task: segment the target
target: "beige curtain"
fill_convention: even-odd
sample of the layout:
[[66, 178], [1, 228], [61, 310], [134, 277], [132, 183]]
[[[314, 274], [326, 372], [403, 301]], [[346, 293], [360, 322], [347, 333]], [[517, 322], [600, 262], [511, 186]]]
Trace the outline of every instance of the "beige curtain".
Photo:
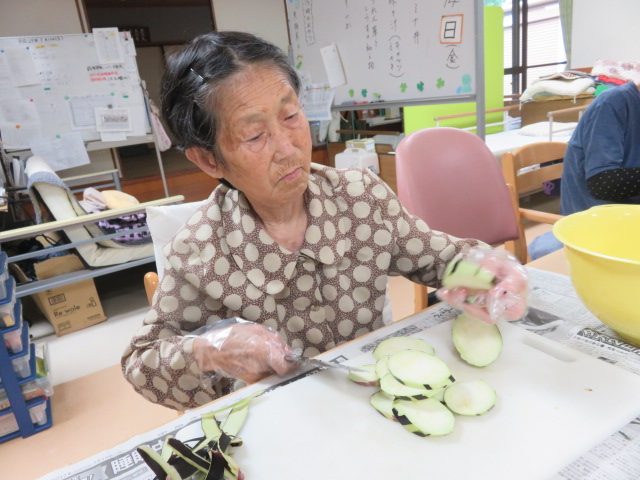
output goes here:
[[567, 68], [572, 68], [571, 59], [572, 24], [573, 0], [559, 0], [561, 25], [563, 33], [563, 39], [567, 60]]

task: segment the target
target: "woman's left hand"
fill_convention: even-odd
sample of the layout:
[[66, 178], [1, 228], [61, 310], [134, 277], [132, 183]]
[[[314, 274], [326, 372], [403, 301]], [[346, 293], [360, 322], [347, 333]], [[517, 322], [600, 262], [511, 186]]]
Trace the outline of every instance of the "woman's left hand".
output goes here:
[[493, 250], [474, 248], [465, 253], [464, 258], [468, 261], [477, 263], [480, 267], [494, 274], [494, 286], [487, 290], [470, 289], [465, 287], [448, 288], [441, 288], [436, 292], [439, 298], [453, 306], [461, 309], [466, 313], [487, 323], [492, 324], [501, 319], [512, 321], [520, 319], [526, 313], [529, 288], [528, 276], [525, 268], [515, 257], [505, 250]]

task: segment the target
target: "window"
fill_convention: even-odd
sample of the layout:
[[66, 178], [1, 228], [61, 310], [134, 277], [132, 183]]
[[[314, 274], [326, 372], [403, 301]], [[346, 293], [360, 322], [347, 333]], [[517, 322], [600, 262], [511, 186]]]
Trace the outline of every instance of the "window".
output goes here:
[[567, 63], [559, 14], [559, 0], [506, 0], [502, 6], [505, 12], [504, 19], [504, 63], [505, 67], [504, 90], [505, 95], [522, 93], [529, 85], [539, 77], [563, 71]]

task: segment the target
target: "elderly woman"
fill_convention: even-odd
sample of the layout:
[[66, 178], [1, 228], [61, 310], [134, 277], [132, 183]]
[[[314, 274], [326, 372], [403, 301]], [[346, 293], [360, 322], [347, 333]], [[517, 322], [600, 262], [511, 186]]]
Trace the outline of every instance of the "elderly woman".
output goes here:
[[188, 159], [221, 183], [165, 249], [166, 269], [150, 311], [121, 359], [125, 376], [139, 393], [154, 402], [180, 410], [204, 404], [231, 390], [235, 378], [249, 383], [269, 375], [291, 373], [297, 365], [284, 357], [297, 347], [310, 357], [383, 326], [382, 316], [388, 275], [401, 275], [413, 281], [436, 287], [448, 261], [463, 250], [481, 244], [478, 240], [460, 239], [433, 230], [405, 210], [385, 183], [366, 170], [340, 170], [311, 164], [311, 140], [309, 126], [298, 99], [299, 79], [278, 48], [247, 33], [224, 32], [199, 36], [169, 60], [163, 86], [163, 114]]

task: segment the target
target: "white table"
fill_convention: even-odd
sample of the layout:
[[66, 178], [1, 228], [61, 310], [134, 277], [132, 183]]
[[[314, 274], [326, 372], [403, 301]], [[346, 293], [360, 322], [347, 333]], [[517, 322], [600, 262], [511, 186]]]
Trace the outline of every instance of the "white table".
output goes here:
[[[151, 404], [135, 393], [123, 378], [118, 365], [105, 370], [59, 386], [52, 398], [54, 423], [51, 429], [26, 439], [17, 439], [0, 446], [0, 464], [2, 468], [2, 476], [14, 480], [33, 479], [59, 468], [79, 462], [90, 456], [124, 443], [134, 435], [144, 435], [152, 429], [188, 418], [187, 414], [180, 417], [171, 410]], [[320, 407], [332, 399], [332, 389], [366, 388], [351, 385], [343, 378], [332, 378], [345, 373], [339, 371], [330, 371], [315, 376], [327, 383], [322, 396], [316, 397], [318, 408], [312, 409], [313, 415], [321, 423], [334, 424], [343, 419], [326, 416]], [[251, 455], [255, 448], [263, 448], [271, 450], [279, 461], [286, 462], [292, 460], [287, 455], [288, 446], [297, 439], [272, 437], [272, 441], [258, 447], [247, 445], [238, 448], [247, 448], [237, 457], [255, 468], [256, 464]], [[568, 270], [563, 251], [559, 251], [530, 264], [540, 269], [566, 274]], [[349, 461], [349, 450], [339, 444], [339, 438], [333, 437], [322, 442], [328, 453], [320, 459], [327, 462]], [[246, 395], [252, 386], [214, 402], [209, 408], [214, 408]], [[255, 399], [253, 423], [269, 400], [269, 393], [262, 399]], [[414, 436], [402, 430], [400, 426], [391, 424], [401, 440], [414, 441]], [[430, 449], [429, 441], [438, 439], [422, 439], [415, 437], [417, 448]], [[385, 459], [385, 438], [379, 438], [379, 459]], [[392, 329], [403, 328], [412, 325], [410, 321], [405, 323], [399, 322], [388, 327]], [[535, 458], [535, 446], [524, 443], [518, 446], [528, 450]], [[290, 424], [294, 419], [285, 415], [281, 420], [284, 425]], [[286, 393], [289, 387], [273, 390], [273, 395]], [[369, 407], [363, 397], [362, 412], [369, 412]], [[246, 429], [249, 436], [252, 419], [250, 412]], [[464, 439], [464, 428], [461, 438], [451, 438], [462, 443]], [[401, 458], [394, 458], [385, 461], [402, 462]], [[352, 427], [357, 429], [361, 426], [356, 422]], [[302, 424], [297, 424], [296, 428], [303, 429]], [[351, 419], [346, 416], [343, 420], [347, 422]]]

